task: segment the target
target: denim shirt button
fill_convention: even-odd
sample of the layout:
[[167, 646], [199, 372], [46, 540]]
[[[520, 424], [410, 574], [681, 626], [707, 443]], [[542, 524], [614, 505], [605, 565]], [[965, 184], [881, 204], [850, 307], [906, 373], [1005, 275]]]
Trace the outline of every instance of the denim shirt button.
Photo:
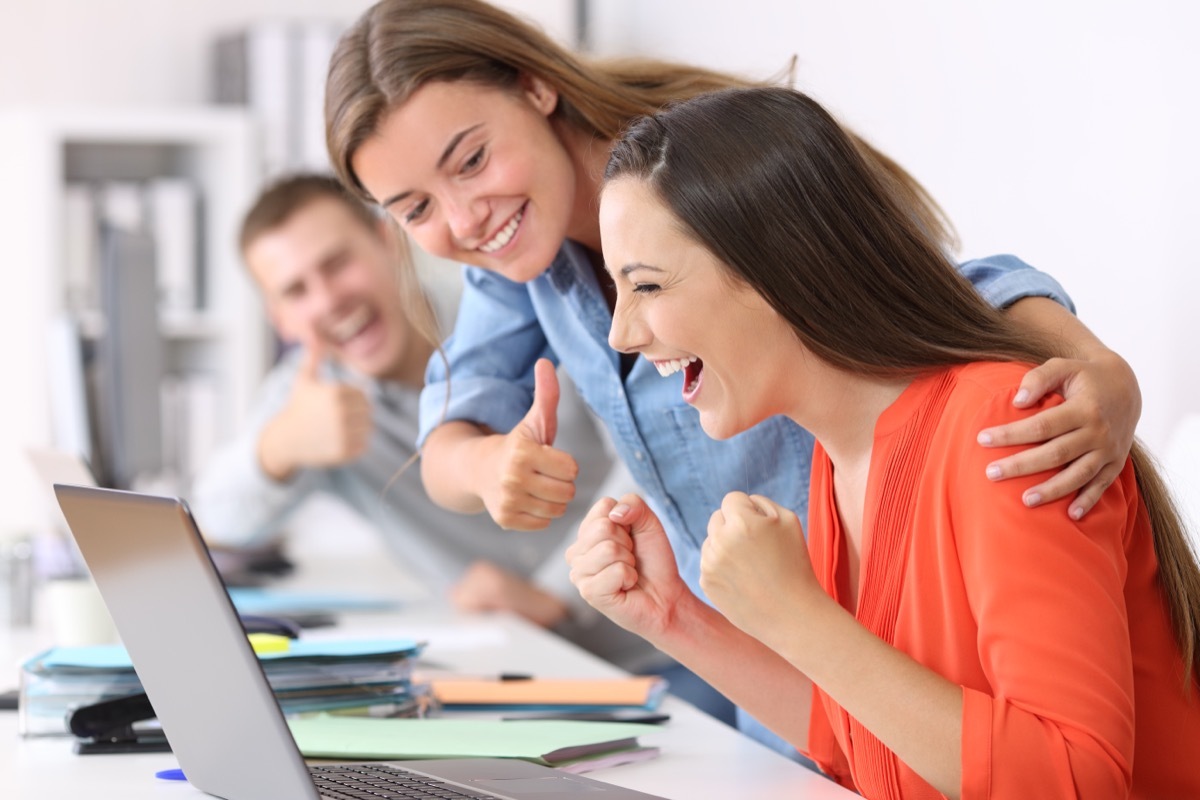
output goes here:
[[643, 451], [637, 450], [634, 454], [636, 460], [640, 462], [645, 461], [645, 455]]

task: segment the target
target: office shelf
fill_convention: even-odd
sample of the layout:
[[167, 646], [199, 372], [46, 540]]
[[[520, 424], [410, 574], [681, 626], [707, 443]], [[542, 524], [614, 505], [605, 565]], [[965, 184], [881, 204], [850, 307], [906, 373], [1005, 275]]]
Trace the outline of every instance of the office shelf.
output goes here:
[[[53, 356], [48, 353], [51, 326], [60, 318], [74, 319], [85, 340], [101, 334], [107, 324], [98, 310], [72, 297], [68, 267], [72, 242], [68, 235], [67, 186], [141, 185], [167, 178], [194, 189], [199, 206], [195, 236], [198, 252], [195, 307], [160, 308], [159, 332], [168, 358], [164, 369], [173, 376], [201, 375], [211, 382], [213, 437], [227, 436], [246, 413], [272, 353], [270, 335], [253, 285], [241, 266], [235, 240], [241, 217], [260, 184], [262, 175], [256, 129], [247, 111], [223, 107], [143, 109], [0, 109], [0, 174], [5, 175], [5, 191], [0, 194], [0, 241], [4, 246], [8, 285], [0, 295], [0, 330], [10, 345], [8, 398], [0, 419], [0, 479], [8, 489], [28, 487], [32, 480], [22, 454], [23, 447], [65, 444], [56, 440], [56, 408], [64, 400], [52, 390]], [[0, 530], [37, 525], [45, 518], [36, 490], [12, 492], [18, 503], [0, 505]]]

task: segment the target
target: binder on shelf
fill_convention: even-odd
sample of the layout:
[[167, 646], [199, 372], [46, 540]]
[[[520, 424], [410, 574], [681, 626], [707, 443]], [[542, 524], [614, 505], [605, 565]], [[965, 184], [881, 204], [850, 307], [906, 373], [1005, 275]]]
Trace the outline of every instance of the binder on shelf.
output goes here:
[[70, 182], [64, 187], [63, 200], [63, 287], [65, 308], [74, 313], [97, 308], [99, 304], [98, 285], [99, 259], [99, 228], [100, 220], [94, 188], [89, 182]]
[[188, 178], [160, 177], [148, 182], [145, 187], [151, 232], [155, 246], [155, 263], [159, 295], [158, 309], [165, 312], [194, 311], [200, 308], [198, 216], [200, 212], [196, 187]]
[[146, 228], [146, 204], [141, 183], [136, 181], [122, 180], [109, 180], [98, 183], [99, 215], [101, 227], [106, 226], [128, 232], [144, 232]]
[[178, 479], [181, 486], [188, 486], [204, 466], [220, 439], [220, 394], [218, 377], [207, 373], [193, 372], [165, 376], [160, 387], [160, 399], [162, 411], [162, 429], [163, 465]]
[[325, 86], [331, 58], [343, 26], [329, 21], [312, 21], [302, 25], [299, 30], [298, 106], [296, 116], [296, 142], [295, 165], [297, 169], [322, 172], [332, 172], [325, 136], [324, 109]]
[[191, 179], [173, 176], [161, 176], [145, 181], [115, 180], [70, 182], [63, 188], [63, 306], [75, 315], [96, 314], [103, 304], [105, 230], [113, 230], [149, 237], [153, 243], [152, 265], [159, 293], [155, 307], [167, 314], [194, 314], [205, 305], [201, 239], [202, 205], [199, 189]]
[[265, 175], [269, 178], [288, 172], [305, 170], [330, 171], [324, 137], [323, 98], [330, 57], [345, 23], [332, 20], [263, 19], [218, 37], [214, 43], [213, 99], [219, 104], [246, 105], [258, 120], [262, 131], [261, 152]]

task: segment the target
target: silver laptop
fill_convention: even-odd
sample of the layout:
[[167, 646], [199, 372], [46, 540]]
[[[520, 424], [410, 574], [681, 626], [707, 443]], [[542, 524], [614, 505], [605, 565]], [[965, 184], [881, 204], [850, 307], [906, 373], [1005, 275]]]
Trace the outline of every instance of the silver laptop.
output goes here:
[[[505, 759], [448, 759], [311, 767], [304, 762], [188, 509], [181, 499], [90, 487], [56, 484], [54, 490], [74, 537], [94, 577], [172, 749], [189, 783], [206, 793], [231, 800], [356, 799], [368, 790], [378, 797], [417, 798], [504, 798], [508, 800], [551, 800], [583, 796], [618, 800], [656, 797], [524, 761]], [[395, 790], [381, 788], [378, 778], [368, 777], [369, 785], [347, 788], [359, 780], [359, 770], [381, 769], [400, 784]]]

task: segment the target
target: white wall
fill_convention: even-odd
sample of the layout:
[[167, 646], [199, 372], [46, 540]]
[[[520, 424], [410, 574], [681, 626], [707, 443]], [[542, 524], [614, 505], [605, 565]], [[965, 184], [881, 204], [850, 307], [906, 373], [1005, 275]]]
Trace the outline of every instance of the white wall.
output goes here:
[[1134, 365], [1143, 389], [1144, 409], [1139, 434], [1157, 451], [1183, 413], [1200, 410], [1200, 358], [1193, 345], [1200, 337], [1200, 316], [1192, 306], [1200, 287], [1200, 154], [1200, 5], [1169, 0], [1133, 4], [1092, 0], [962, 2], [958, 0], [853, 0], [743, 0], [735, 4], [710, 0], [606, 0], [594, 3], [592, 42], [597, 52], [655, 54], [767, 78], [798, 56], [796, 87], [811, 94], [918, 177], [947, 210], [963, 239], [963, 257], [1010, 251], [1058, 278], [1074, 297], [1082, 320]]
[[[922, 179], [955, 220], [964, 242], [963, 256], [1012, 251], [1059, 278], [1074, 296], [1084, 322], [1135, 365], [1146, 397], [1140, 433], [1157, 450], [1184, 412], [1200, 409], [1200, 356], [1192, 353], [1200, 323], [1189, 302], [1200, 293], [1200, 155], [1200, 90], [1200, 4], [1161, 0], [1132, 4], [1104, 0], [908, 1], [725, 0], [593, 0], [592, 40], [599, 52], [649, 52], [766, 77], [798, 55], [798, 87], [810, 92]], [[352, 19], [368, 6], [368, 0], [70, 0], [6, 1], [0, 11], [0, 105], [182, 105], [206, 100], [211, 38], [221, 32], [263, 17]], [[572, 29], [573, 0], [505, 0], [566, 41]], [[9, 268], [10, 292], [23, 293], [43, 264]]]
[[[4, 0], [0, 13], [0, 105], [61, 104], [117, 105], [203, 103], [209, 98], [209, 42], [218, 34], [264, 18], [353, 20], [373, 3], [369, 0], [35, 0]], [[501, 0], [495, 3], [537, 20], [549, 33], [571, 41], [574, 29], [574, 3], [569, 0]]]

